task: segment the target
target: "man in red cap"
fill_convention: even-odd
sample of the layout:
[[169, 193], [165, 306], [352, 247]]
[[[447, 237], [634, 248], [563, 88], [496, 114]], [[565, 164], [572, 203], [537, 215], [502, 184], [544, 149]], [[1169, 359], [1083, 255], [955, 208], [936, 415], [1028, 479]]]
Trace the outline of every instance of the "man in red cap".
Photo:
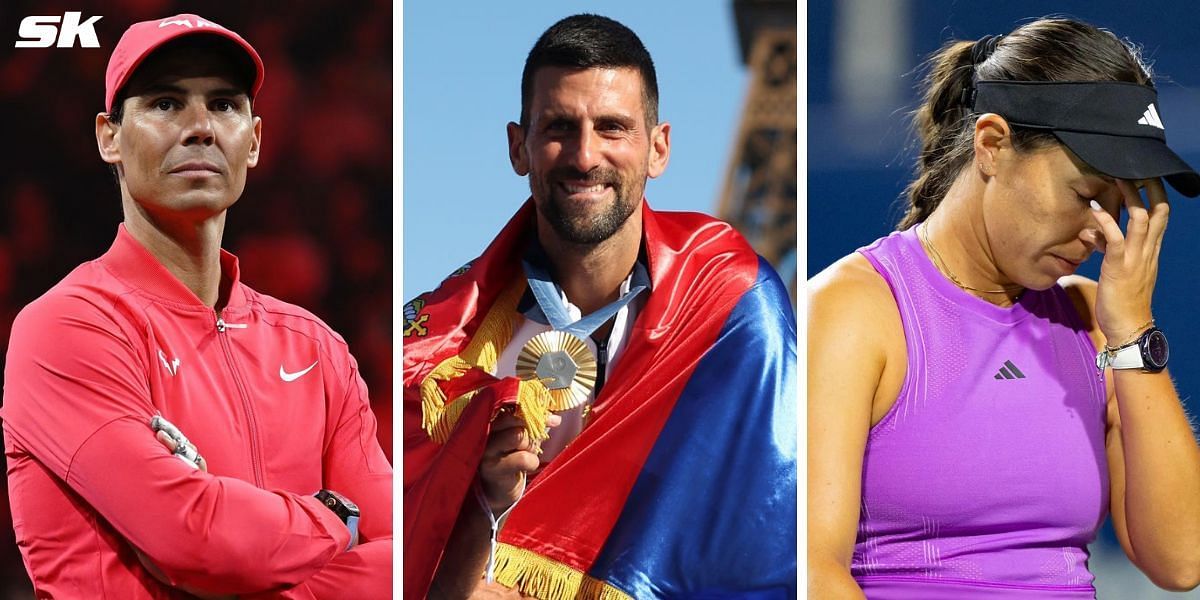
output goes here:
[[254, 291], [240, 282], [236, 257], [220, 249], [226, 213], [243, 192], [247, 171], [259, 161], [262, 122], [251, 105], [263, 82], [263, 63], [254, 48], [237, 34], [199, 16], [186, 14], [132, 25], [115, 47], [106, 72], [106, 111], [95, 118], [96, 141], [102, 159], [114, 167], [125, 217], [109, 252], [82, 265], [16, 317], [8, 350], [2, 413], [14, 529], [38, 597], [83, 598], [167, 598], [191, 594], [203, 597], [371, 598], [391, 596], [392, 470], [378, 444], [366, 388], [344, 340], [311, 313]]

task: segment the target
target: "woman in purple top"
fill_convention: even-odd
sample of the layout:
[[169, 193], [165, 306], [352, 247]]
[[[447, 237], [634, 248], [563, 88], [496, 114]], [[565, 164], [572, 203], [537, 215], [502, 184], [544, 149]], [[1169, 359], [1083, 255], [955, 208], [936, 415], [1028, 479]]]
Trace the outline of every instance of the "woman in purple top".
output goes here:
[[[1110, 511], [1121, 546], [1136, 565], [1164, 589], [1190, 589], [1200, 584], [1200, 452], [1167, 370], [1166, 337], [1154, 325], [1151, 301], [1169, 209], [1162, 179], [1186, 196], [1200, 195], [1200, 176], [1168, 148], [1151, 77], [1135, 51], [1109, 32], [1072, 20], [1044, 18], [1005, 35], [948, 44], [932, 58], [916, 125], [922, 144], [916, 178], [907, 189], [911, 206], [896, 232], [831, 265], [808, 283], [808, 569], [810, 598], [1094, 598], [1087, 546]], [[1094, 250], [1105, 253], [1098, 283], [1073, 273]], [[1129, 215], [1124, 232], [1117, 222], [1123, 208]]]

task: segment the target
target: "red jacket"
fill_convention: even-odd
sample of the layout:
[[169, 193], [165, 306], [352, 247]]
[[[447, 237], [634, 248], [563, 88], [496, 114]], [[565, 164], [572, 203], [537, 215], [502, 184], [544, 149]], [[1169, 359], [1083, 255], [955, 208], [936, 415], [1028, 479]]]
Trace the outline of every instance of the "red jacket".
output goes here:
[[[306, 598], [341, 597], [371, 598], [391, 595], [392, 470], [376, 440], [376, 423], [369, 407], [367, 390], [344, 340], [308, 311], [255, 292], [238, 281], [237, 259], [224, 251], [220, 259], [228, 302], [220, 314], [206, 306], [121, 227], [112, 248], [100, 258], [82, 265], [19, 314], [12, 327], [4, 381], [3, 426], [14, 527], [23, 558], [39, 597], [78, 598], [172, 598], [183, 594], [156, 581], [141, 565], [132, 547], [142, 550], [173, 583], [211, 592]], [[177, 425], [205, 457], [209, 473], [193, 469], [167, 451], [148, 426], [156, 412]], [[362, 545], [344, 553], [350, 536], [342, 522], [311, 495], [323, 487], [337, 491], [360, 505]]]

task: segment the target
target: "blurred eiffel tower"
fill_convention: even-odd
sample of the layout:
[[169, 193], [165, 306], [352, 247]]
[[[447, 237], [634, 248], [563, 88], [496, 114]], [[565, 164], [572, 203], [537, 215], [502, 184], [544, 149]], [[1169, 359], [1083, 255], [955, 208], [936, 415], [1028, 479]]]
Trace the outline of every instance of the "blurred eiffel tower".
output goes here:
[[795, 0], [733, 0], [742, 59], [750, 71], [750, 84], [718, 206], [718, 215], [736, 227], [763, 257], [773, 264], [789, 288], [795, 303], [797, 288], [797, 252], [796, 248], [797, 204], [797, 41]]

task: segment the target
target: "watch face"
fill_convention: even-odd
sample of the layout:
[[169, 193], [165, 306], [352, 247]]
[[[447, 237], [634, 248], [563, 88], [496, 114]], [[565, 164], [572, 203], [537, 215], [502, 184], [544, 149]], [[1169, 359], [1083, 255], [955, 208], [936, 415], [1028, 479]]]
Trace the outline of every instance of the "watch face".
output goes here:
[[347, 498], [331, 490], [322, 490], [315, 496], [325, 505], [345, 522], [348, 517], [352, 516], [356, 517], [360, 515], [360, 511], [356, 504]]
[[1168, 360], [1169, 354], [1169, 348], [1165, 334], [1158, 330], [1153, 330], [1146, 338], [1143, 348], [1143, 354], [1147, 363], [1154, 368], [1159, 369], [1164, 368]]

